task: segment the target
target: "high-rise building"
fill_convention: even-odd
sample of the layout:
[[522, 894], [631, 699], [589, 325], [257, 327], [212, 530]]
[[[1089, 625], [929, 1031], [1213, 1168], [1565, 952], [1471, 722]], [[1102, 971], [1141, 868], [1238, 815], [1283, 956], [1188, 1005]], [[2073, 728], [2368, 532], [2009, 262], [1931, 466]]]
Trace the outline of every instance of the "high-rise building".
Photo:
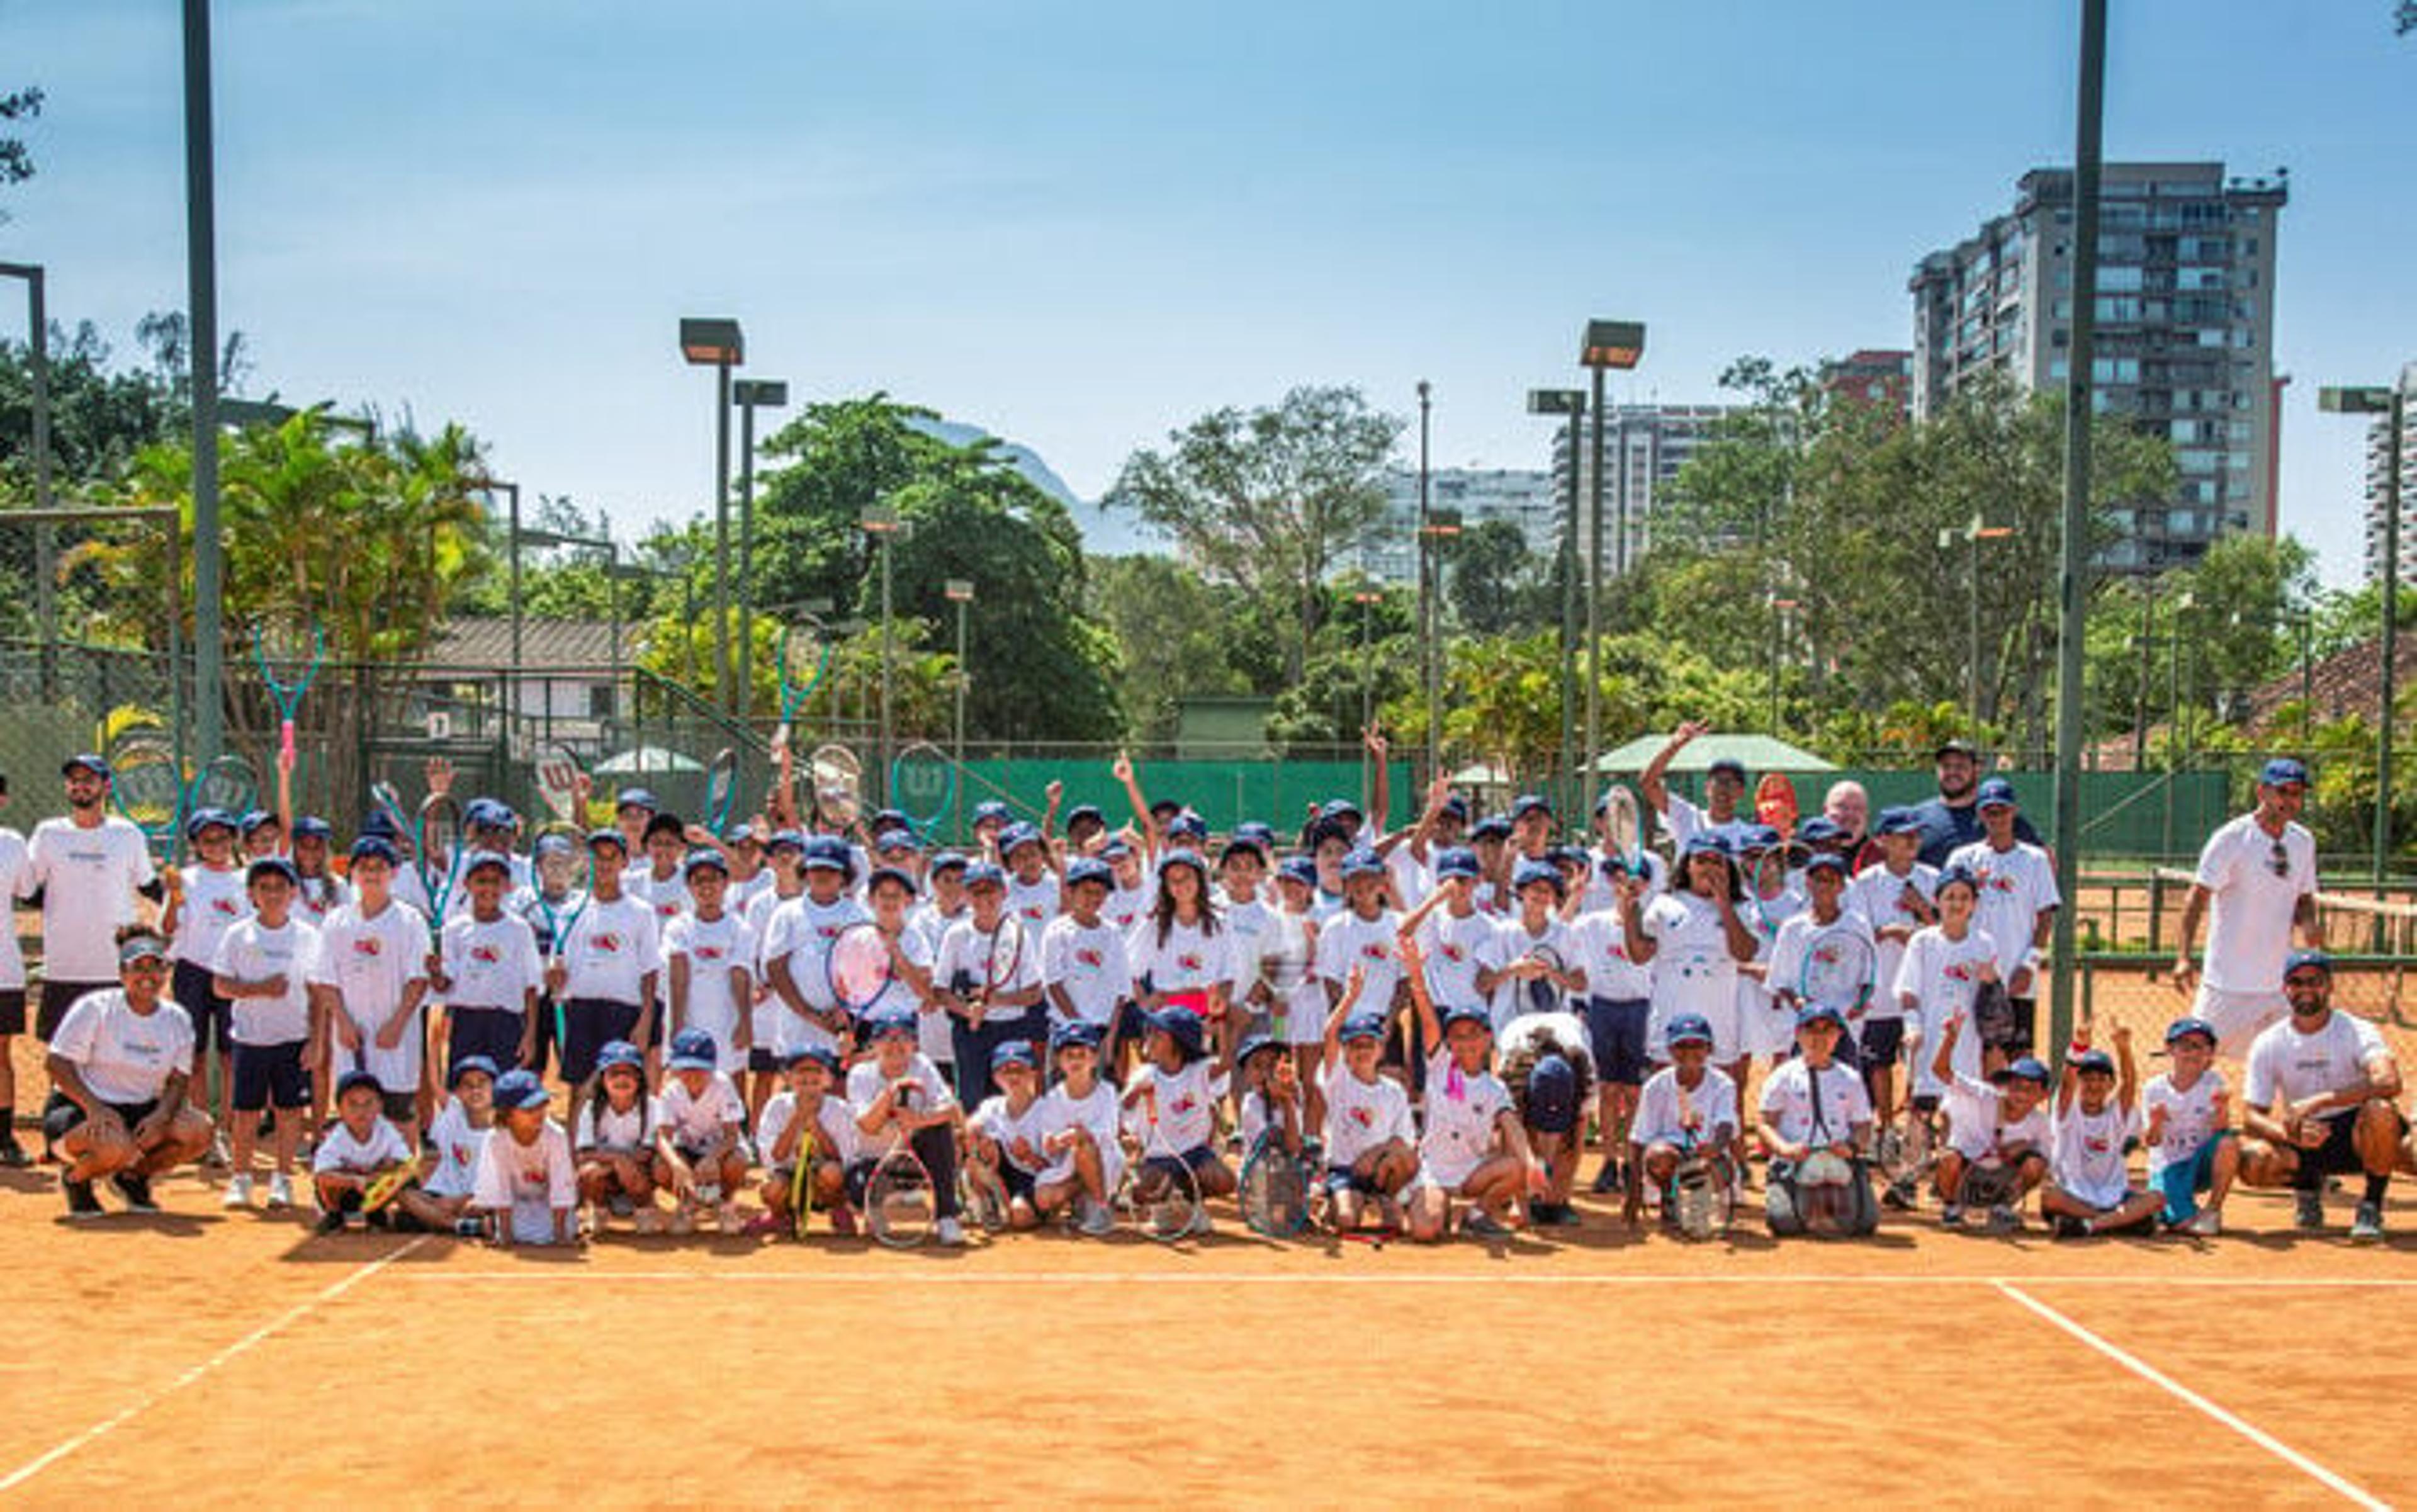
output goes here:
[[[1448, 468], [1429, 471], [1429, 509], [1456, 512], [1464, 528], [1490, 520], [1507, 520], [1518, 526], [1530, 552], [1548, 554], [1557, 549], [1559, 512], [1553, 479], [1543, 471]], [[1414, 585], [1417, 580], [1417, 531], [1419, 510], [1419, 475], [1415, 469], [1397, 469], [1388, 473], [1386, 516], [1362, 557], [1356, 553], [1336, 564], [1337, 572], [1363, 569], [1381, 582]]]
[[[2278, 214], [2288, 198], [2288, 177], [2228, 178], [2221, 162], [2107, 163], [2102, 182], [2093, 382], [2095, 405], [2172, 443], [2181, 478], [2174, 496], [2118, 511], [2119, 538], [2101, 559], [2117, 571], [2151, 572], [2196, 560], [2217, 534], [2229, 530], [2276, 531], [2275, 444], [2279, 405], [2272, 343]], [[1988, 220], [1975, 237], [1923, 258], [1909, 283], [1914, 307], [1913, 415], [1934, 413], [1961, 384], [1984, 372], [2003, 372], [2024, 391], [2060, 389], [2067, 381], [2071, 316], [2074, 175], [2068, 169], [2040, 168], [2021, 177], [2013, 211]]]
[[1902, 417], [1909, 412], [1913, 361], [1912, 352], [1899, 349], [1860, 349], [1846, 357], [1822, 363], [1817, 380], [1833, 401], [1855, 405], [1883, 407]]
[[[1710, 435], [1717, 421], [1735, 412], [1734, 406], [1709, 405], [1634, 405], [1610, 407], [1602, 442], [1605, 474], [1603, 517], [1606, 539], [1602, 562], [1607, 579], [1636, 564], [1655, 540], [1656, 516], [1680, 469]], [[1593, 537], [1590, 515], [1593, 469], [1592, 416], [1579, 436], [1577, 541], [1581, 559], [1590, 552]], [[1569, 480], [1569, 432], [1565, 426], [1553, 434], [1553, 475], [1557, 506]], [[1623, 518], [1628, 528], [1625, 556], [1619, 551], [1617, 532]], [[1544, 549], [1558, 551], [1557, 532]]]
[[[2385, 572], [2385, 528], [2390, 502], [2389, 475], [2390, 415], [2379, 414], [2370, 422], [2366, 458], [2364, 552], [2364, 582], [2379, 583]], [[2417, 582], [2417, 405], [2405, 404], [2400, 451], [2398, 572], [2403, 583]], [[2405, 366], [2399, 379], [2402, 391], [2417, 396], [2417, 361]]]

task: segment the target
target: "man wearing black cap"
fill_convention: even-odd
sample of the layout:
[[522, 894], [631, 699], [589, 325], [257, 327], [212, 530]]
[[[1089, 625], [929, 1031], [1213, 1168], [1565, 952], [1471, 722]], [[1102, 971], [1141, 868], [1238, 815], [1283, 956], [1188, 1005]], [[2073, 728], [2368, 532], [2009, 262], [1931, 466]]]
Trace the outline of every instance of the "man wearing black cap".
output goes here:
[[[2216, 829], [2202, 849], [2180, 925], [2172, 981], [2177, 991], [2193, 995], [2193, 1015], [2216, 1028], [2219, 1053], [2239, 1057], [2258, 1032], [2287, 1016], [2281, 971], [2296, 929], [2303, 944], [2317, 948], [2324, 942], [2314, 902], [2317, 882], [2316, 846], [2312, 834], [2297, 822], [2308, 786], [2308, 770], [2296, 758], [2267, 761], [2258, 783], [2257, 807]], [[2203, 972], [2193, 963], [2192, 953], [2201, 920], [2213, 908]]]
[[[27, 844], [26, 898], [38, 899], [42, 913], [43, 985], [35, 1024], [36, 1035], [47, 1044], [69, 1007], [87, 993], [116, 986], [119, 975], [114, 931], [137, 921], [136, 895], [158, 898], [160, 892], [144, 835], [131, 821], [106, 813], [112, 770], [100, 756], [82, 753], [61, 766], [68, 814], [38, 823]], [[0, 1082], [0, 1130], [9, 1131], [13, 1144], [14, 1091], [12, 1075]], [[6, 1058], [8, 1038], [23, 1031], [21, 1007], [16, 1023], [0, 1020], [0, 1058]]]
[[[1943, 868], [1953, 850], [1982, 839], [1984, 832], [1978, 814], [1979, 754], [1975, 745], [1959, 738], [1941, 742], [1934, 756], [1938, 796], [1912, 807], [1921, 826], [1922, 845], [1918, 859], [1924, 864]], [[2041, 837], [2026, 817], [2016, 815], [2014, 835], [2031, 845], [2042, 845]]]

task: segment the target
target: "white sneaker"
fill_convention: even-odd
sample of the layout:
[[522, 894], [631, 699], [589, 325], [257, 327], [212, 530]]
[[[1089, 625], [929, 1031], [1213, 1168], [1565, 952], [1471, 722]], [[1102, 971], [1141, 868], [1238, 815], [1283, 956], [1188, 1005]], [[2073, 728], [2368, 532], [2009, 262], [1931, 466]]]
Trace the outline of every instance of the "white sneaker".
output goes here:
[[2206, 1237], [2215, 1237], [2221, 1233], [2221, 1216], [2218, 1211], [2211, 1208], [2202, 1210], [2195, 1214], [2182, 1225], [2185, 1231], [2196, 1236]]
[[250, 1204], [252, 1193], [252, 1178], [248, 1174], [236, 1174], [230, 1178], [221, 1197], [221, 1208], [232, 1210], [247, 1208]]
[[961, 1224], [955, 1217], [943, 1217], [938, 1219], [935, 1228], [935, 1236], [939, 1244], [945, 1246], [957, 1247], [965, 1245], [965, 1239]]
[[1202, 1208], [1197, 1213], [1190, 1229], [1192, 1234], [1204, 1236], [1212, 1234], [1214, 1230], [1213, 1221], [1206, 1209]]
[[743, 1233], [744, 1225], [736, 1204], [724, 1201], [717, 1208], [716, 1222], [720, 1232], [726, 1236]]
[[280, 1171], [272, 1176], [266, 1205], [270, 1210], [283, 1210], [293, 1205], [293, 1191], [290, 1177]]
[[635, 1209], [631, 1219], [634, 1231], [640, 1234], [650, 1235], [661, 1232], [662, 1225], [662, 1215], [660, 1209], [649, 1204]]
[[1114, 1230], [1114, 1217], [1104, 1203], [1087, 1203], [1085, 1212], [1078, 1226], [1084, 1235], [1094, 1237], [1105, 1236]]
[[673, 1212], [668, 1222], [668, 1230], [672, 1235], [684, 1236], [693, 1233], [694, 1220], [690, 1208], [684, 1204]]

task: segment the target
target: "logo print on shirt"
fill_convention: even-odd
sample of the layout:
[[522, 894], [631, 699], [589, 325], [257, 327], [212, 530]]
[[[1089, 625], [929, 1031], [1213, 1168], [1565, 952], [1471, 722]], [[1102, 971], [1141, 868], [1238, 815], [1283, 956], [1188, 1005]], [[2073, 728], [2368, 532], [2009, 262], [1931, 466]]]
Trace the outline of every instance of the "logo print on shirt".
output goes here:
[[362, 937], [355, 939], [352, 946], [353, 953], [357, 955], [373, 958], [383, 955], [383, 941], [375, 937]]
[[211, 910], [223, 917], [233, 918], [238, 916], [240, 910], [232, 897], [222, 897], [212, 901]]
[[619, 953], [622, 945], [622, 939], [616, 934], [605, 932], [593, 935], [590, 939], [591, 948], [599, 955], [614, 955]]
[[482, 943], [472, 948], [469, 954], [472, 960], [482, 965], [495, 965], [500, 963], [501, 954], [491, 944]]
[[1096, 970], [1102, 966], [1102, 955], [1096, 948], [1086, 947], [1077, 950], [1074, 954], [1074, 959], [1078, 964]]
[[1391, 958], [1389, 951], [1382, 942], [1371, 940], [1361, 947], [1361, 955], [1365, 959], [1376, 962], [1383, 962]]
[[701, 945], [693, 948], [692, 954], [700, 960], [712, 961], [723, 959], [726, 954], [720, 946]]

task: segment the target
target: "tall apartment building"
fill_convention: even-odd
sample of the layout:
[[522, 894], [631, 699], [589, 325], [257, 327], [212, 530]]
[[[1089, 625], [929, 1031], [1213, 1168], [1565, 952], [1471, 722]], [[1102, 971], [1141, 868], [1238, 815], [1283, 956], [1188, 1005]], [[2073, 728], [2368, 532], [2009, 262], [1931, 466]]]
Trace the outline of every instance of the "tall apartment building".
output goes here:
[[[2273, 324], [2278, 214], [2288, 198], [2288, 178], [2229, 178], [2220, 162], [2107, 163], [2103, 174], [2093, 375], [2095, 405], [2172, 443], [2181, 474], [2174, 496], [2118, 512], [2120, 537], [2102, 560], [2118, 571], [2151, 572], [2196, 560], [2216, 535], [2228, 530], [2277, 531], [2275, 449], [2280, 398], [2273, 363]], [[2001, 370], [2023, 390], [2061, 388], [2069, 374], [2074, 179], [2070, 170], [2042, 167], [2021, 177], [2013, 211], [1988, 220], [1975, 237], [1923, 258], [1908, 283], [1914, 305], [1913, 414], [1925, 417], [1977, 374]]]
[[[1610, 407], [1603, 437], [1605, 480], [1603, 517], [1606, 539], [1602, 559], [1606, 576], [1617, 575], [1622, 563], [1634, 568], [1654, 541], [1657, 509], [1686, 462], [1710, 435], [1716, 422], [1733, 412], [1733, 406], [1710, 405], [1639, 405]], [[1579, 439], [1577, 539], [1582, 559], [1591, 549], [1592, 539], [1593, 418], [1589, 416]], [[1554, 432], [1552, 475], [1558, 507], [1569, 482], [1569, 433], [1565, 426]], [[1619, 553], [1616, 534], [1624, 506], [1628, 545], [1624, 557]], [[1558, 550], [1558, 533], [1546, 549]]]
[[[2370, 422], [2366, 458], [2364, 551], [2364, 583], [2379, 582], [2385, 571], [2385, 527], [2390, 501], [2388, 483], [2390, 416], [2378, 414]], [[2403, 583], [2417, 582], [2417, 402], [2404, 403], [2399, 486], [2399, 575]], [[2403, 368], [2398, 379], [2403, 391], [2417, 401], [2417, 361]]]
[[[1559, 512], [1553, 479], [1544, 472], [1528, 470], [1445, 468], [1429, 472], [1429, 502], [1431, 510], [1457, 512], [1464, 527], [1490, 520], [1507, 520], [1518, 526], [1530, 552], [1549, 553], [1557, 549]], [[1384, 521], [1370, 542], [1363, 561], [1357, 554], [1337, 565], [1338, 571], [1363, 568], [1381, 582], [1416, 584], [1419, 476], [1415, 469], [1395, 469], [1386, 477], [1387, 503]]]

